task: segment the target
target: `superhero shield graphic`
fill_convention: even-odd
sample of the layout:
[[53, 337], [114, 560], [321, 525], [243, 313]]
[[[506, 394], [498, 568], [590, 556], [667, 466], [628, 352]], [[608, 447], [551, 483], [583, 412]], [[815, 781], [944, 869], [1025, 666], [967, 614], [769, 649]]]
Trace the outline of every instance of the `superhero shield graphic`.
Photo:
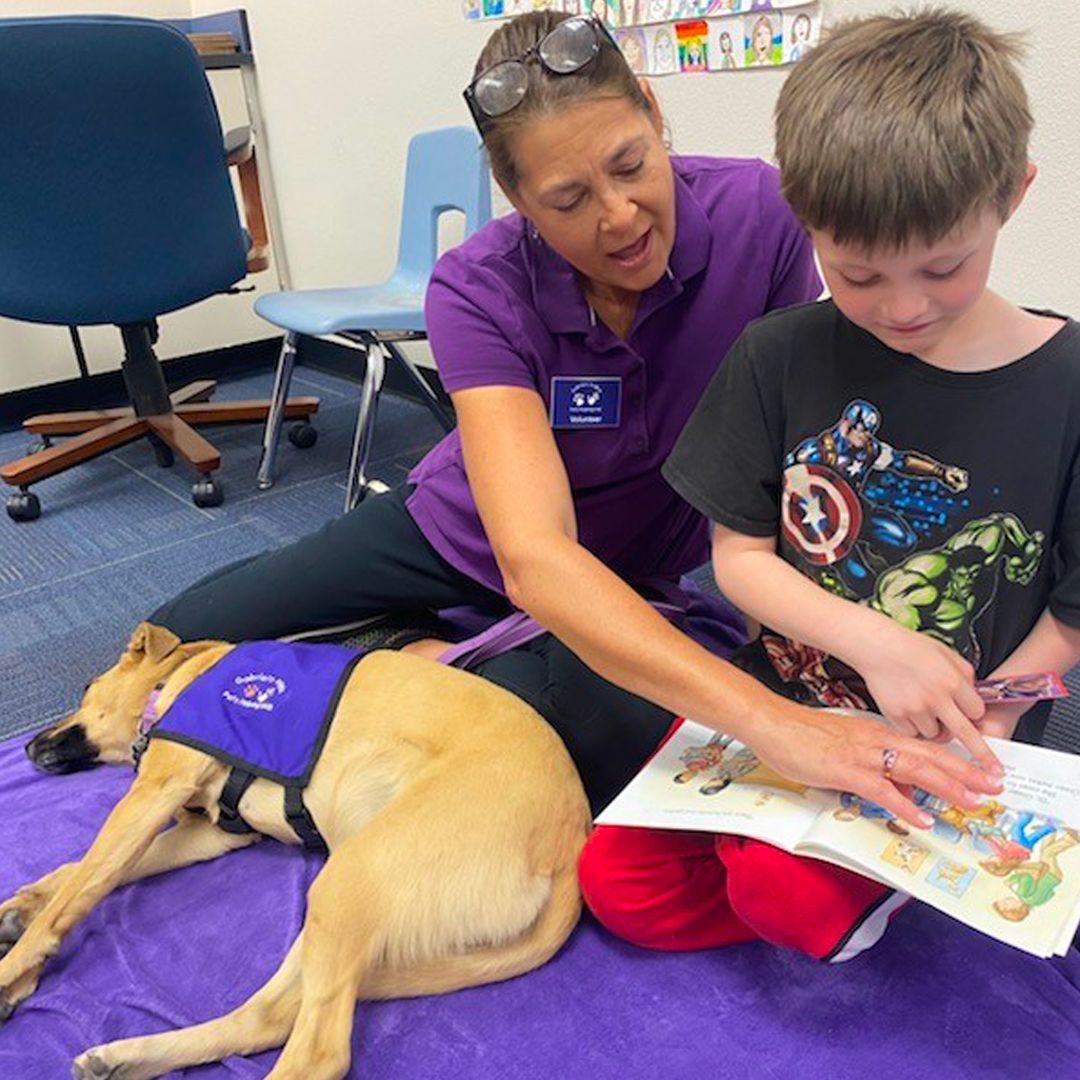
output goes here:
[[806, 560], [817, 566], [830, 565], [844, 558], [851, 550], [859, 536], [862, 525], [862, 509], [858, 495], [844, 479], [827, 467], [813, 463], [800, 463], [785, 469], [781, 509], [781, 521], [785, 537]]

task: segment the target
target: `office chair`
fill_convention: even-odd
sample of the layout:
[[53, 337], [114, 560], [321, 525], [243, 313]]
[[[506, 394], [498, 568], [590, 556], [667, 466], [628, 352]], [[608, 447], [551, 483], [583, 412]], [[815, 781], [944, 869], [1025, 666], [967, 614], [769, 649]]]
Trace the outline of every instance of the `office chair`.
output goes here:
[[[121, 371], [132, 408], [32, 417], [23, 426], [42, 438], [43, 448], [0, 468], [0, 478], [21, 490], [8, 498], [7, 513], [18, 522], [38, 518], [41, 504], [29, 485], [146, 435], [161, 465], [172, 464], [174, 452], [194, 466], [200, 477], [191, 491], [197, 506], [219, 506], [224, 493], [213, 473], [220, 463], [218, 451], [191, 425], [264, 421], [270, 402], [210, 403], [215, 384], [204, 380], [170, 394], [155, 349], [158, 316], [232, 289], [248, 272], [267, 267], [266, 229], [260, 208], [254, 151], [238, 139], [226, 148], [210, 88], [194, 48], [178, 30], [150, 20], [91, 16], [0, 20], [0, 107], [3, 111], [3, 151], [0, 155], [0, 315], [23, 321], [70, 326], [115, 324], [125, 347]], [[319, 408], [316, 398], [283, 402], [284, 414], [306, 420]], [[237, 164], [249, 232], [241, 227], [227, 162]], [[52, 445], [53, 435], [74, 436]]]
[[363, 287], [289, 291], [264, 295], [255, 302], [255, 310], [261, 317], [286, 331], [275, 379], [272, 410], [266, 428], [257, 481], [260, 488], [271, 487], [281, 421], [279, 404], [287, 394], [300, 335], [318, 337], [359, 351], [365, 356], [365, 372], [348, 476], [345, 509], [351, 509], [364, 497], [369, 485], [366, 471], [378, 400], [385, 376], [387, 358], [396, 362], [447, 432], [454, 426], [453, 417], [413, 363], [397, 346], [398, 342], [426, 338], [423, 305], [427, 283], [438, 255], [438, 219], [445, 210], [463, 211], [467, 237], [491, 218], [490, 178], [485, 158], [473, 128], [457, 127], [418, 134], [409, 142], [404, 197], [397, 266], [386, 283]]

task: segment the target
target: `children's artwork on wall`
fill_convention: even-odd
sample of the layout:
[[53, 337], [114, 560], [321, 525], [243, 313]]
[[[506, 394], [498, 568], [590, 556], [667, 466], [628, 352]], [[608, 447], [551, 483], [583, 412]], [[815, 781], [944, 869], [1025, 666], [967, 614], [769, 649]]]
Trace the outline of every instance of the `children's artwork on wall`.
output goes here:
[[678, 69], [676, 45], [673, 25], [662, 24], [648, 27], [646, 33], [646, 39], [648, 43], [649, 74], [657, 75], [675, 73]]
[[763, 12], [746, 16], [743, 21], [744, 32], [745, 62], [747, 67], [773, 66], [782, 63], [782, 23], [779, 15]]
[[820, 32], [820, 18], [814, 18], [809, 10], [785, 11], [782, 18], [783, 32], [783, 63], [794, 63], [803, 58], [817, 43]]
[[709, 21], [708, 61], [710, 71], [732, 71], [744, 66], [745, 56], [742, 40], [742, 24], [740, 19], [714, 19]]
[[631, 27], [626, 29], [616, 30], [614, 36], [632, 72], [641, 75], [648, 74], [648, 51], [646, 43], [645, 31], [644, 27]]
[[726, 72], [752, 68], [766, 68], [798, 62], [817, 44], [821, 34], [822, 0], [461, 0], [465, 19], [509, 18], [527, 12], [545, 10], [592, 16], [604, 22], [636, 75], [663, 75], [679, 73]]
[[708, 26], [705, 20], [677, 23], [676, 30], [680, 70], [684, 72], [703, 72], [708, 70], [707, 50], [708, 44]]

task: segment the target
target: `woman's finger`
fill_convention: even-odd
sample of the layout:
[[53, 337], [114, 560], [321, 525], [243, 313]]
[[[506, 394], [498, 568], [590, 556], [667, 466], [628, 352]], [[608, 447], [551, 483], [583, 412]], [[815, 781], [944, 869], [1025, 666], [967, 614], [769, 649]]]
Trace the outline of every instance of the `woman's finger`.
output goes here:
[[895, 783], [905, 786], [912, 785], [961, 808], [974, 809], [980, 805], [981, 796], [969, 789], [961, 779], [940, 766], [935, 760], [909, 753], [898, 755], [899, 759], [891, 777]]
[[895, 817], [921, 830], [926, 830], [933, 825], [933, 816], [916, 806], [909, 798], [904, 796], [898, 787], [883, 776], [876, 775], [872, 772], [862, 772], [859, 784], [853, 784], [851, 788], [855, 793], [876, 803], [888, 811]]
[[[1001, 781], [988, 775], [982, 768], [946, 748], [930, 743], [912, 740], [897, 740], [894, 747], [896, 754], [888, 779], [918, 786], [931, 793], [969, 807], [976, 804], [979, 797], [988, 794], [998, 794], [1003, 789]], [[867, 766], [871, 764], [871, 755], [867, 755]]]

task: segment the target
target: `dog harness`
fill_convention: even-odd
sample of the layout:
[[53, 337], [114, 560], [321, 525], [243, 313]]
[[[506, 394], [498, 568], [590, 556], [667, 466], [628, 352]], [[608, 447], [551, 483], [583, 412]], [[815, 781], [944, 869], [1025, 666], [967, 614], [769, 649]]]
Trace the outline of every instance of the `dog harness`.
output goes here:
[[219, 800], [219, 827], [230, 833], [254, 832], [238, 811], [240, 799], [257, 776], [269, 779], [283, 786], [285, 818], [308, 850], [326, 855], [328, 849], [301, 796], [319, 759], [346, 682], [363, 653], [333, 645], [291, 644], [274, 641], [257, 641], [238, 645], [186, 688], [160, 718], [155, 716], [155, 695], [151, 696], [142, 734], [190, 746], [232, 767]]

